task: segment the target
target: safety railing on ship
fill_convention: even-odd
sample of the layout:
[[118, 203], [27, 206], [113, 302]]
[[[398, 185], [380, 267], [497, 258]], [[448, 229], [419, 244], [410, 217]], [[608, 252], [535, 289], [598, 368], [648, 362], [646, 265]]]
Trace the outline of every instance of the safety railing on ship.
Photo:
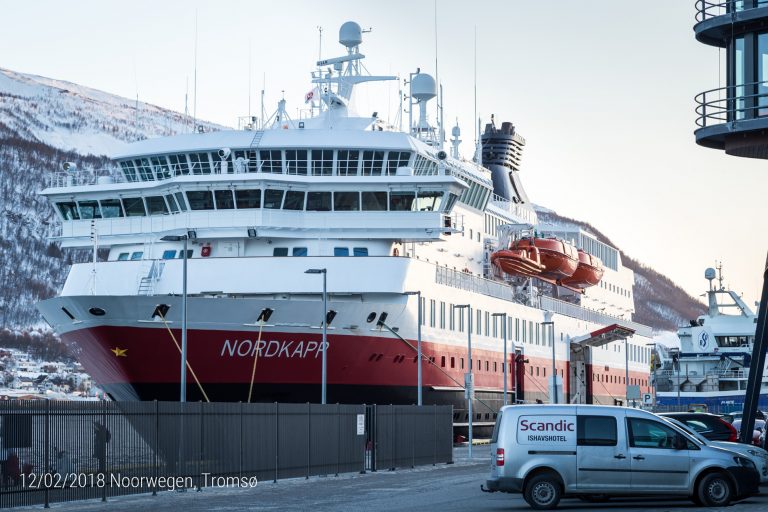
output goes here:
[[702, 22], [712, 18], [744, 11], [755, 8], [764, 7], [768, 7], [768, 0], [728, 0], [716, 2], [705, 0], [697, 0], [696, 5], [696, 13], [695, 18], [697, 22]]
[[744, 121], [768, 116], [768, 81], [763, 81], [727, 86], [702, 92], [695, 97], [696, 105], [695, 111], [697, 115], [696, 123], [699, 128], [731, 122]]

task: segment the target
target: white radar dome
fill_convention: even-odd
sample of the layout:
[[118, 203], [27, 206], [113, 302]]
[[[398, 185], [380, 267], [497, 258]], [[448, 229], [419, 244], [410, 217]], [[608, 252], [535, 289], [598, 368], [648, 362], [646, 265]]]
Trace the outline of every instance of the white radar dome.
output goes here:
[[359, 24], [349, 20], [342, 25], [339, 31], [339, 43], [346, 47], [351, 48], [360, 45], [362, 42], [362, 30]]
[[457, 125], [452, 128], [452, 136], [457, 137], [458, 137], [461, 135], [461, 131], [459, 126]]
[[411, 84], [411, 95], [418, 100], [423, 101], [428, 101], [436, 96], [436, 83], [433, 77], [425, 73], [419, 73], [413, 77]]
[[709, 280], [713, 280], [716, 276], [716, 272], [714, 268], [707, 268], [705, 271], [705, 279]]

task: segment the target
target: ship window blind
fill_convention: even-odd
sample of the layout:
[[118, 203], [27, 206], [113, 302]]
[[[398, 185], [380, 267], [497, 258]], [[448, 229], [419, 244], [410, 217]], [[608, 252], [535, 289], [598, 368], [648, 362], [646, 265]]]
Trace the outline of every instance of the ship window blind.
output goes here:
[[173, 175], [177, 176], [182, 175], [189, 175], [189, 165], [186, 154], [171, 154], [167, 156]]
[[75, 202], [62, 202], [56, 204], [61, 214], [65, 220], [76, 220], [81, 219]]
[[297, 191], [289, 190], [286, 194], [283, 209], [288, 210], [303, 210], [304, 206], [304, 202], [305, 192], [301, 191]]
[[311, 151], [311, 157], [312, 175], [319, 175], [328, 176], [332, 175], [333, 167], [333, 150], [322, 150], [316, 149]]
[[220, 210], [225, 209], [234, 209], [234, 205], [233, 192], [230, 190], [214, 190], [214, 197], [216, 204], [216, 208]]
[[163, 196], [150, 196], [146, 198], [146, 202], [149, 215], [159, 215], [168, 214], [168, 210], [165, 202]]
[[104, 199], [100, 201], [102, 214], [104, 218], [114, 218], [123, 217], [123, 213], [121, 205], [119, 199]]
[[80, 214], [81, 219], [98, 219], [102, 218], [100, 209], [97, 201], [93, 200], [91, 201], [79, 201], [78, 203]]
[[123, 198], [122, 200], [125, 212], [127, 217], [138, 216], [146, 216], [146, 212], [143, 200], [141, 197], [136, 197], [132, 198]]
[[261, 161], [260, 171], [266, 173], [282, 173], [282, 152], [279, 150], [261, 150], [259, 153]]
[[387, 165], [387, 175], [396, 175], [396, 170], [400, 167], [406, 167], [408, 164], [410, 159], [411, 153], [405, 151], [401, 152], [395, 151], [388, 152]]
[[307, 175], [307, 158], [308, 150], [285, 150], [287, 174], [300, 175]]
[[343, 176], [353, 176], [358, 174], [359, 151], [355, 150], [339, 150], [337, 158], [337, 174]]
[[362, 170], [362, 176], [380, 176], [382, 172], [384, 156], [384, 151], [363, 151]]
[[358, 211], [360, 208], [360, 194], [357, 192], [334, 192], [334, 211]]
[[387, 192], [362, 192], [362, 211], [387, 211]]
[[186, 193], [189, 204], [191, 210], [212, 210], [214, 207], [213, 199], [211, 191], [189, 191]]
[[332, 196], [331, 192], [316, 192], [312, 191], [307, 193], [307, 202], [306, 209], [309, 211], [330, 211], [332, 203]]
[[284, 190], [268, 189], [264, 193], [264, 208], [269, 209], [280, 209], [283, 198]]
[[261, 189], [239, 189], [235, 191], [236, 204], [238, 209], [251, 209], [260, 208], [261, 204]]

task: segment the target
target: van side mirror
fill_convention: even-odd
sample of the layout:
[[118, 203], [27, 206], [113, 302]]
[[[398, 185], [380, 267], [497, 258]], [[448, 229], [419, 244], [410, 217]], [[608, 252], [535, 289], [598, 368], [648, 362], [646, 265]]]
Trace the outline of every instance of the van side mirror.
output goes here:
[[677, 450], [682, 450], [687, 449], [688, 445], [687, 441], [681, 436], [676, 436], [674, 442], [674, 449]]

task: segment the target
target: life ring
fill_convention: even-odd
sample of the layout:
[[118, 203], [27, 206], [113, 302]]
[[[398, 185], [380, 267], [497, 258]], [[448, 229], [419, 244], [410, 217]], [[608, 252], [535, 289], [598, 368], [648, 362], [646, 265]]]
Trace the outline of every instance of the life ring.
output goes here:
[[398, 257], [399, 256], [399, 252], [398, 248], [394, 248], [393, 251], [393, 255], [394, 257]]
[[211, 253], [211, 247], [210, 245], [206, 245], [201, 248], [201, 256], [204, 257], [209, 257]]

